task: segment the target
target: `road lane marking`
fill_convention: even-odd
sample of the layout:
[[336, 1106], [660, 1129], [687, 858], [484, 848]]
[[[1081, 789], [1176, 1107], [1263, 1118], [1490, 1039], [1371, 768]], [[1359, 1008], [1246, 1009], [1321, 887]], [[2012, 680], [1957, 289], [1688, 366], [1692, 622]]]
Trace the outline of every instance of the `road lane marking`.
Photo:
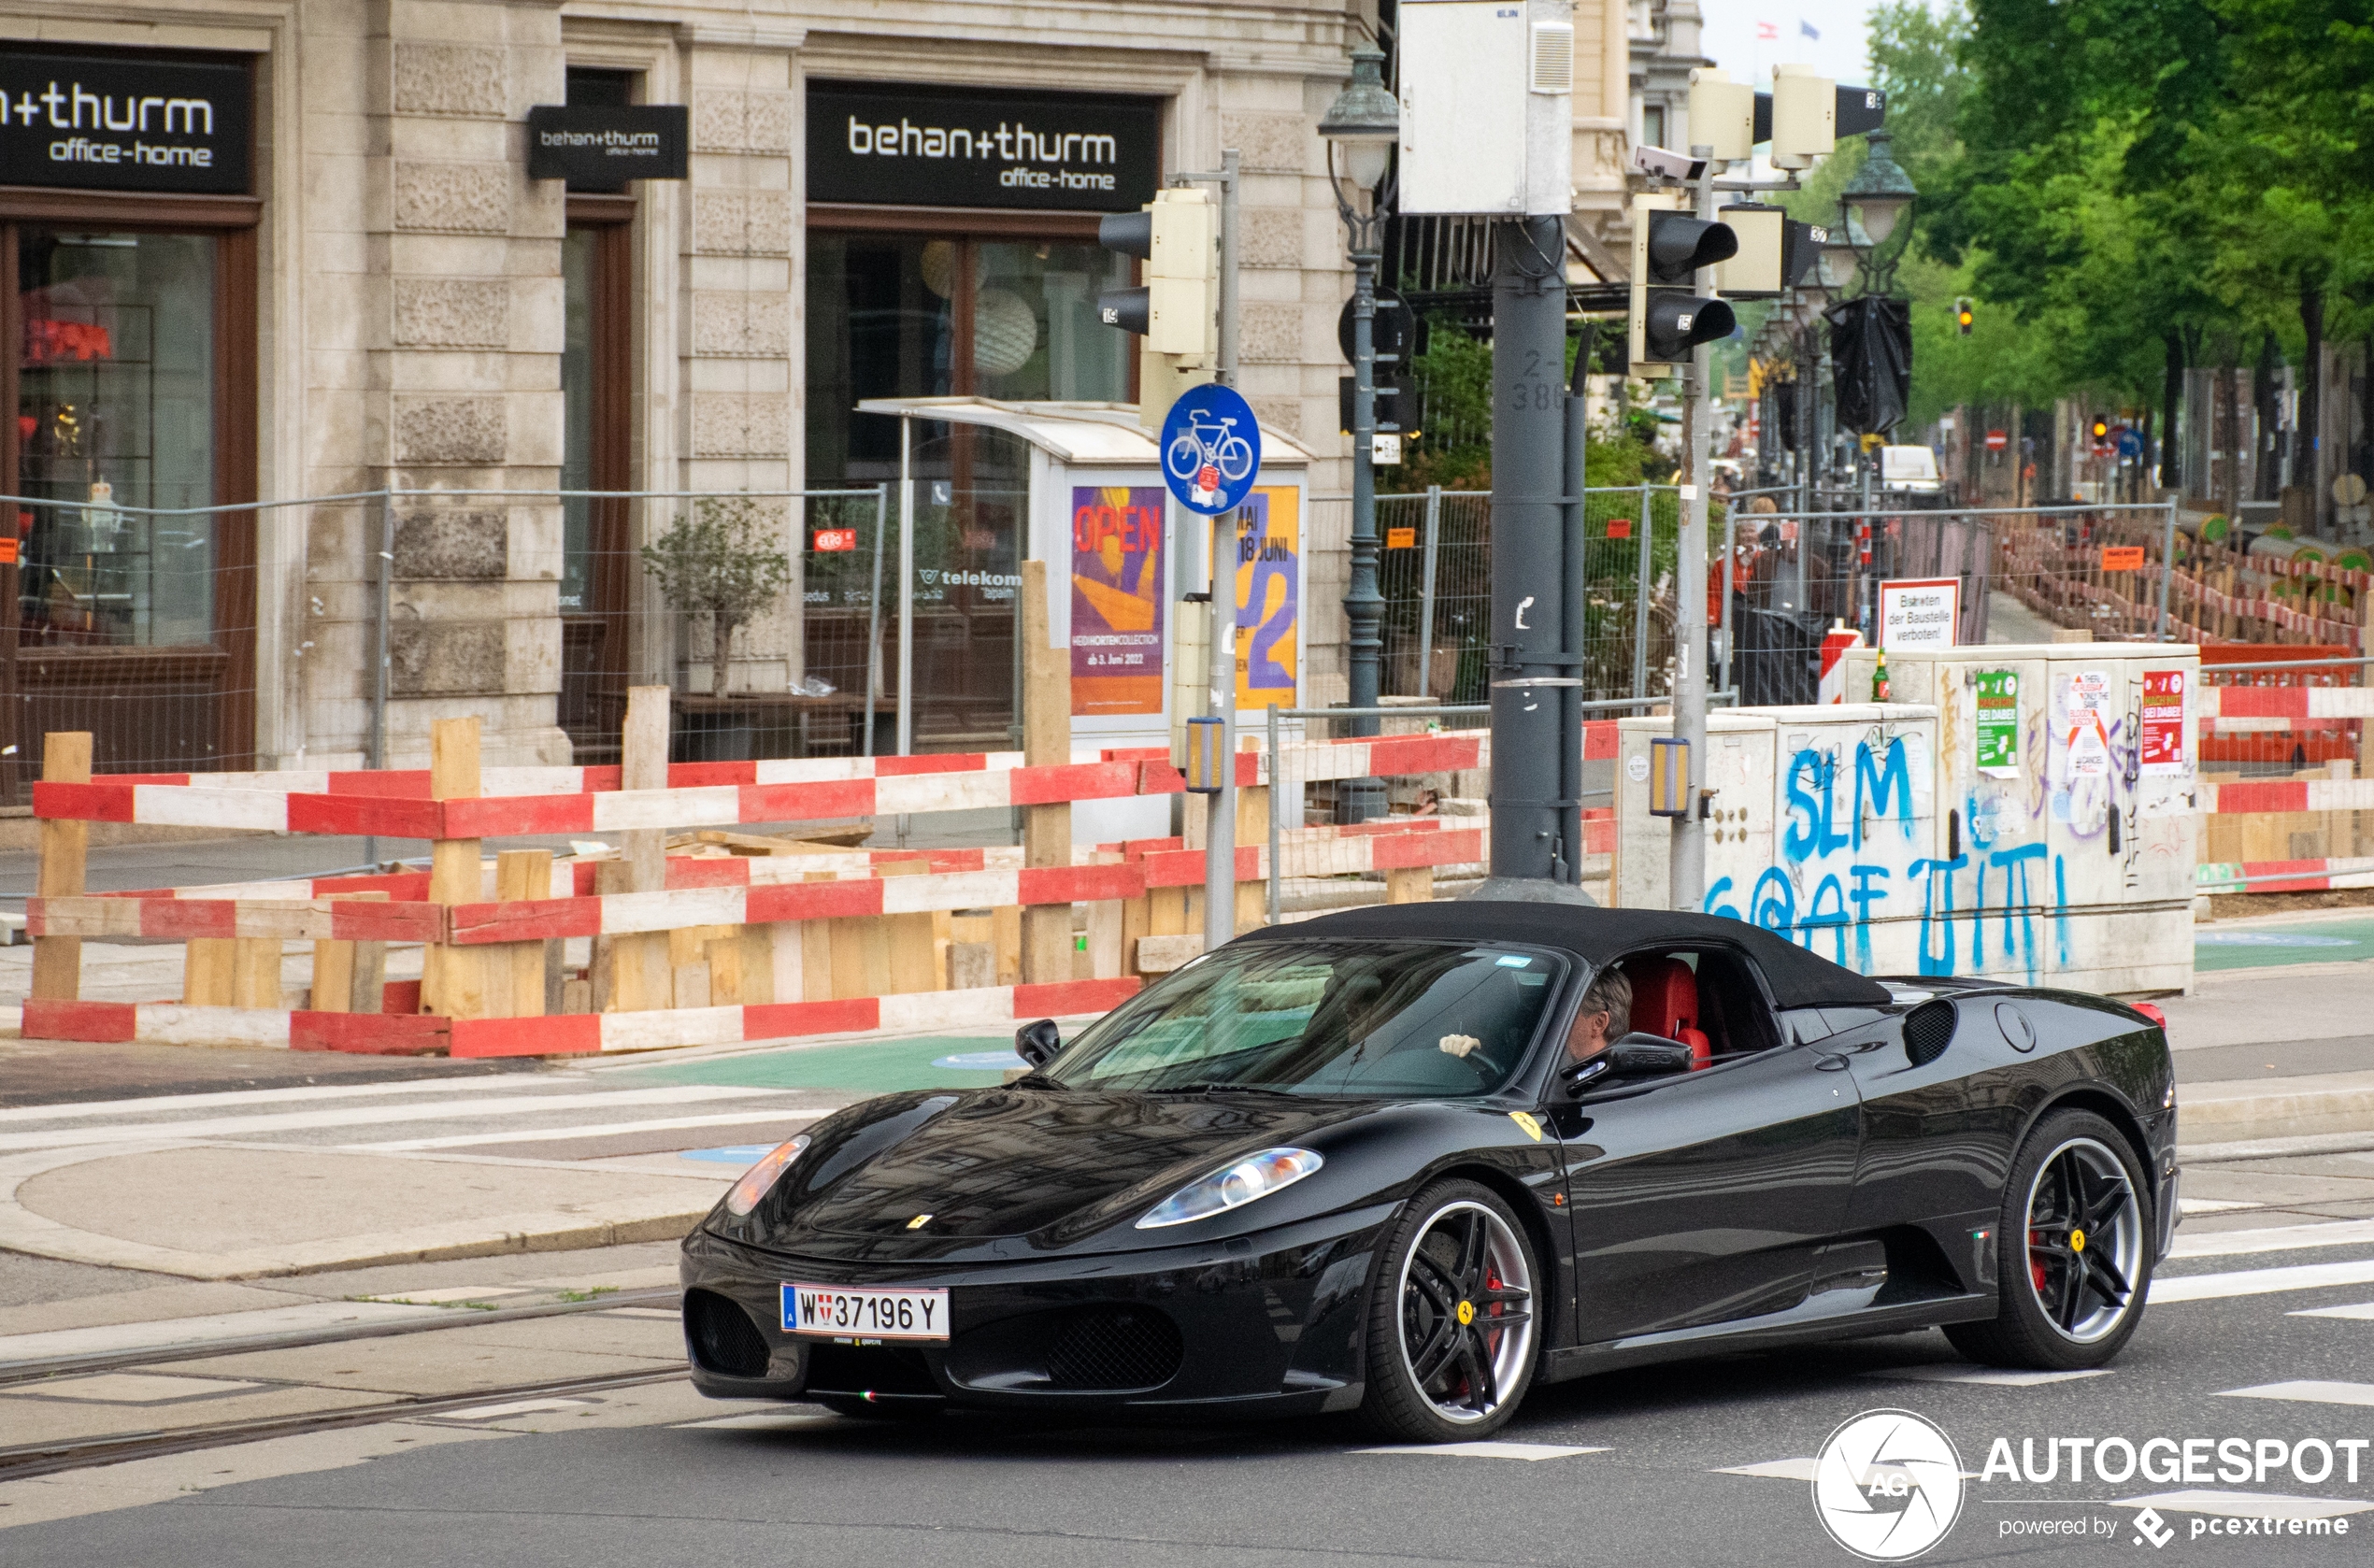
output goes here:
[[1812, 1481], [1819, 1461], [1811, 1456], [1773, 1461], [1740, 1466], [1719, 1469], [1709, 1473], [1807, 1482]]
[[2238, 1517], [2270, 1517], [2286, 1520], [2327, 1518], [2374, 1509], [2374, 1502], [2205, 1490], [2190, 1490], [2113, 1501], [2110, 1505]]
[[631, 1105], [684, 1104], [723, 1100], [781, 1097], [782, 1090], [716, 1086], [680, 1086], [659, 1089], [531, 1095], [488, 1103], [454, 1101], [389, 1106], [351, 1106], [279, 1116], [254, 1115], [0, 1134], [0, 1151], [221, 1137], [407, 1121], [462, 1120]]
[[1354, 1454], [1428, 1455], [1536, 1461], [1611, 1451], [1606, 1447], [1570, 1447], [1499, 1441], [1474, 1441], [1435, 1445], [1409, 1445], [1365, 1447], [1350, 1450]]
[[2332, 1381], [2296, 1380], [2221, 1391], [2219, 1397], [2249, 1398], [2364, 1406], [2374, 1406], [2374, 1384]]
[[[505, 1131], [339, 1146], [344, 1151], [391, 1153], [541, 1141], [564, 1141], [722, 1125], [743, 1125], [778, 1121], [793, 1130], [822, 1118], [820, 1112], [794, 1112], [780, 1115], [762, 1110], [555, 1128]], [[767, 1144], [761, 1153], [776, 1146]]]
[[454, 1093], [551, 1087], [553, 1079], [541, 1074], [515, 1073], [497, 1076], [457, 1076], [389, 1082], [209, 1092], [0, 1108], [0, 1123], [109, 1116], [134, 1116], [231, 1106], [440, 1092]]
[[2024, 1370], [1984, 1367], [1955, 1363], [1945, 1363], [1865, 1370], [1861, 1375], [1869, 1377], [2004, 1387], [2030, 1387], [2111, 1375], [2107, 1369], [2055, 1371]]
[[2300, 1309], [2290, 1312], [2286, 1316], [2320, 1318], [2352, 1320], [2374, 1320], [2374, 1303], [2358, 1304], [2311, 1309]]
[[2260, 1203], [2184, 1197], [2179, 1197], [2179, 1208], [2181, 1215], [2208, 1214], [2264, 1208], [2269, 1205]]
[[2326, 1223], [2178, 1235], [2169, 1256], [2181, 1258], [2238, 1255], [2295, 1250], [2334, 1246], [2374, 1244], [2374, 1220], [2350, 1220]]
[[2154, 1278], [2147, 1299], [2152, 1305], [2369, 1283], [2374, 1283], [2374, 1259], [2340, 1262], [2295, 1265], [2244, 1271]]

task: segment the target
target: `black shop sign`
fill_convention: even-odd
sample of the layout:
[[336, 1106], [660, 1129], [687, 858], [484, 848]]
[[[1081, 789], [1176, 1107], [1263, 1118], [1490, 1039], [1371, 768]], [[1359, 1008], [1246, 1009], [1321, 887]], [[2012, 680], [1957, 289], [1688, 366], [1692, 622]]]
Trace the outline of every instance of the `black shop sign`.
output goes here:
[[249, 192], [252, 85], [245, 64], [167, 56], [91, 57], [0, 50], [0, 184], [207, 194]]
[[628, 180], [687, 178], [690, 109], [683, 106], [533, 106], [528, 114], [528, 177], [535, 179], [562, 178], [572, 191], [620, 191]]
[[808, 200], [826, 203], [1113, 211], [1135, 209], [1151, 200], [1158, 185], [1160, 107], [1154, 100], [1069, 94], [954, 91], [922, 86], [810, 82], [808, 94]]

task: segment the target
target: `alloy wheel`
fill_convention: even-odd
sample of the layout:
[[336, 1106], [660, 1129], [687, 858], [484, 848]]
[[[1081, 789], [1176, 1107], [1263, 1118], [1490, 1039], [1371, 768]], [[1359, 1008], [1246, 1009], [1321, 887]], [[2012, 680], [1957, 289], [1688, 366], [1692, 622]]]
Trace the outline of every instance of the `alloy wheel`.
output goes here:
[[1523, 1247], [1504, 1218], [1482, 1204], [1463, 1200], [1446, 1205], [1434, 1215], [1405, 1260], [1399, 1283], [1400, 1343], [1405, 1364], [1419, 1393], [1445, 1420], [1464, 1424], [1482, 1421], [1499, 1408], [1504, 1393], [1522, 1378], [1534, 1347], [1533, 1281]]
[[2124, 1165], [2112, 1150], [2091, 1137], [2076, 1137], [2058, 1146], [2038, 1167], [2027, 1198], [2027, 1276], [2044, 1318], [2061, 1336], [2079, 1345], [2096, 1341], [2112, 1333], [2128, 1311], [2143, 1260], [2143, 1217]]

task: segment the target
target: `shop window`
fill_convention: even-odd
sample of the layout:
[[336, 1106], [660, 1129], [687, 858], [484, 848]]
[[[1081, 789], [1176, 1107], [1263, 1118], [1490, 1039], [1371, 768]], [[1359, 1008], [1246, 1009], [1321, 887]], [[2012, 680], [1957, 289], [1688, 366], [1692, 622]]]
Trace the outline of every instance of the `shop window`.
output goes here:
[[178, 647], [209, 643], [215, 634], [216, 521], [208, 517], [151, 517], [124, 507], [202, 507], [215, 504], [215, 239], [212, 235], [87, 233], [25, 225], [17, 231], [17, 290], [21, 332], [16, 379], [16, 493], [61, 503], [21, 511], [20, 639], [23, 647]]

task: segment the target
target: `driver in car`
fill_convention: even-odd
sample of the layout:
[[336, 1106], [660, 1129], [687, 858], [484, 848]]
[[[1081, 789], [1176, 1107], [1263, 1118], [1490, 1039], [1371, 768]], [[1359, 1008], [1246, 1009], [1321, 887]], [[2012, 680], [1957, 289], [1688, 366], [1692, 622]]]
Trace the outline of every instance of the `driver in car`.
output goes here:
[[1586, 991], [1567, 1036], [1566, 1047], [1570, 1062], [1581, 1062], [1606, 1049], [1615, 1039], [1629, 1030], [1633, 997], [1630, 980], [1619, 967], [1603, 968]]

